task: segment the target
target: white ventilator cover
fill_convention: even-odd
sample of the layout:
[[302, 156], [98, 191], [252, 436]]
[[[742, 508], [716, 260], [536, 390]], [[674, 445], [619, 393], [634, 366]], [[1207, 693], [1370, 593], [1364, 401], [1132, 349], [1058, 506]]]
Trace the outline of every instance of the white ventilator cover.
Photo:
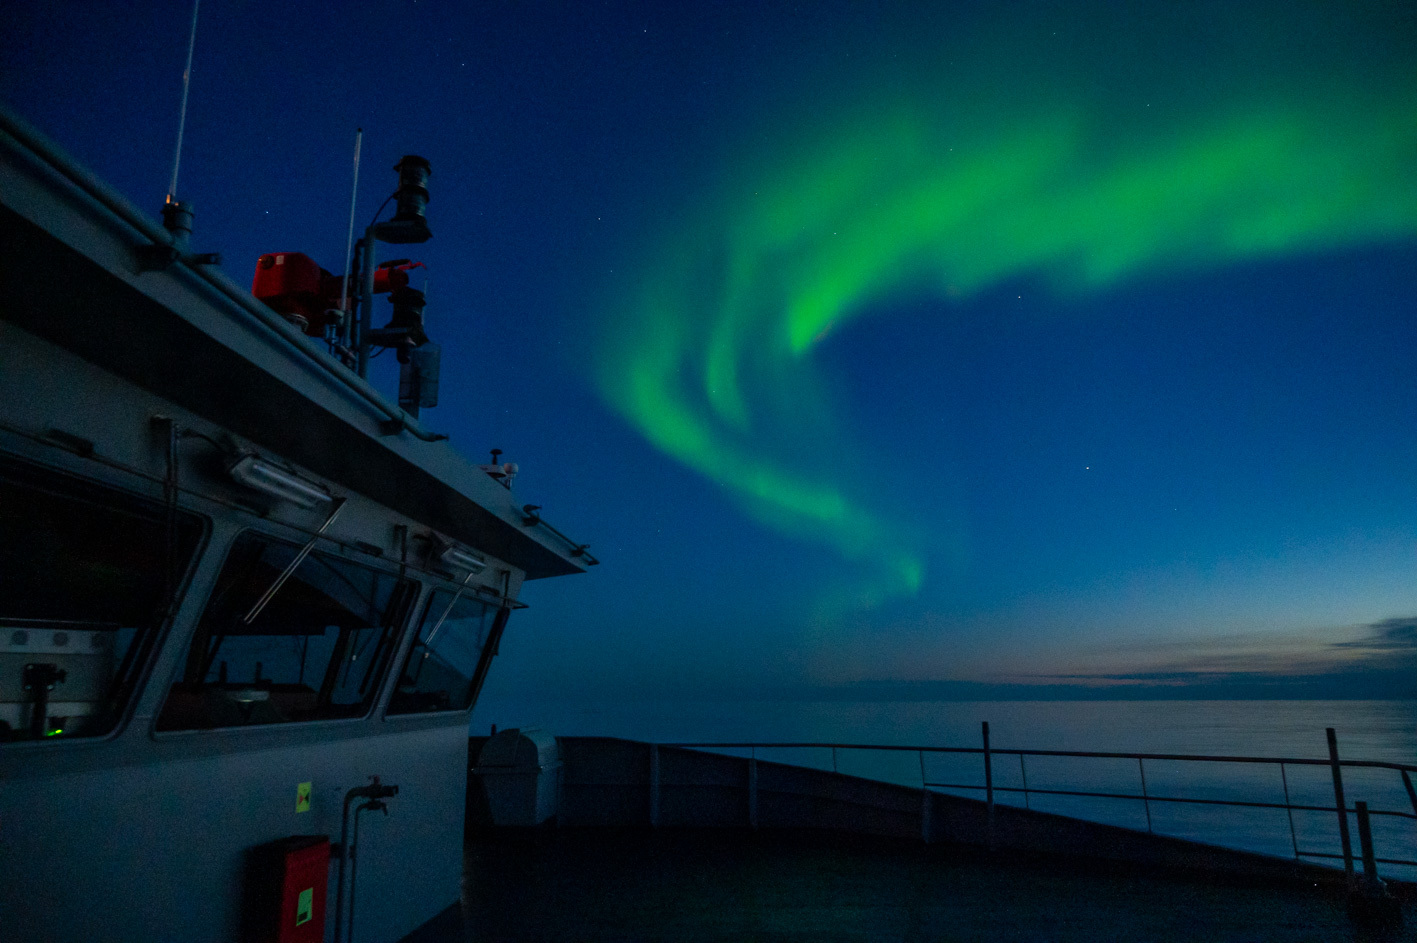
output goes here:
[[533, 769], [553, 766], [560, 761], [559, 746], [554, 736], [538, 728], [510, 728], [500, 731], [485, 743], [479, 755], [477, 766], [478, 772], [493, 768], [518, 769]]

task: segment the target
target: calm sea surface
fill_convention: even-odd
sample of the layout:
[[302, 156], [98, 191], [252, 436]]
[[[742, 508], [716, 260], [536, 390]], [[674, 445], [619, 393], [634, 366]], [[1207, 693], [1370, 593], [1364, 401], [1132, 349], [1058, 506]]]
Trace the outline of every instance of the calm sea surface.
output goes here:
[[[981, 746], [980, 722], [989, 721], [993, 749], [1045, 749], [1326, 759], [1325, 727], [1336, 727], [1341, 758], [1417, 764], [1417, 701], [1116, 701], [998, 702], [698, 701], [584, 702], [484, 700], [474, 712], [472, 730], [535, 725], [558, 735], [600, 735], [661, 742], [793, 742], [974, 747]], [[1151, 828], [1161, 833], [1292, 857], [1295, 850], [1339, 853], [1336, 814], [1298, 811], [1273, 810], [1150, 802]], [[1286, 786], [1292, 803], [1333, 806], [1332, 779], [1327, 767], [1287, 766], [1283, 778], [1277, 765], [1148, 761], [1145, 765], [1147, 795], [1283, 802]], [[1023, 779], [1031, 789], [1068, 789], [1141, 795], [1140, 771], [1135, 760], [1047, 758], [993, 757], [996, 801], [1024, 805]], [[919, 787], [923, 759], [916, 753], [887, 753], [823, 749], [757, 750], [760, 758], [830, 769]], [[1147, 807], [1142, 801], [1028, 795], [1030, 807], [1141, 829], [1147, 828]], [[1400, 775], [1390, 770], [1345, 770], [1346, 800], [1367, 800], [1371, 809], [1414, 811]], [[1377, 857], [1417, 860], [1417, 821], [1374, 815], [1374, 838]], [[922, 769], [929, 782], [982, 787], [984, 780], [981, 756], [926, 755]], [[1380, 873], [1417, 881], [1417, 867], [1380, 864]], [[942, 788], [942, 792], [981, 797], [978, 789]]]

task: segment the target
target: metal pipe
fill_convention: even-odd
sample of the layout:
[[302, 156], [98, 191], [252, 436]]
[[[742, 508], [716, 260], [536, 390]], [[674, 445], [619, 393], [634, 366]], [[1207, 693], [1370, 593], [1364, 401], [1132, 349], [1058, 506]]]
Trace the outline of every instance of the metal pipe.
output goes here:
[[374, 284], [375, 274], [375, 249], [374, 226], [370, 225], [360, 243], [361, 253], [361, 264], [360, 268], [361, 282], [359, 314], [357, 327], [358, 337], [353, 346], [356, 352], [358, 376], [362, 379], [367, 377], [370, 355], [369, 333], [372, 329]]
[[[1291, 765], [1330, 766], [1331, 760], [1283, 757], [1133, 753], [1098, 751], [1073, 751], [1018, 749], [1001, 750], [994, 748], [991, 752], [1012, 755], [1133, 759], [1245, 763], [1274, 764], [1282, 762]], [[823, 748], [835, 745], [843, 749], [913, 752], [919, 750], [935, 753], [976, 754], [983, 752], [980, 747], [954, 747], [871, 744], [820, 741], [762, 742], [733, 741], [729, 742], [667, 742], [662, 745], [701, 748], [741, 748], [758, 747], [779, 749], [794, 748]], [[1345, 760], [1340, 763], [1343, 767], [1406, 770], [1417, 773], [1417, 765], [1378, 761]]]
[[366, 802], [355, 809], [353, 823], [353, 833], [349, 852], [348, 916], [345, 926], [343, 939], [339, 936], [338, 928], [333, 943], [344, 943], [353, 938], [354, 907], [357, 884], [357, 855], [359, 834], [360, 814], [370, 804]]
[[1378, 877], [1371, 831], [1368, 808], [1366, 801], [1355, 801], [1355, 808], [1359, 835], [1364, 877], [1369, 884], [1378, 881]]
[[377, 776], [373, 776], [369, 785], [353, 788], [347, 791], [343, 800], [340, 847], [340, 863], [337, 875], [335, 926], [333, 938], [337, 943], [341, 943], [341, 935], [344, 924], [346, 872], [352, 868], [357, 846], [357, 814], [355, 821], [355, 833], [351, 841], [349, 825], [350, 806], [355, 799], [364, 798], [376, 800], [390, 798], [397, 795], [399, 789], [397, 785], [382, 785]]
[[349, 819], [350, 803], [355, 796], [353, 789], [345, 795], [342, 812], [339, 865], [336, 878], [336, 898], [334, 940], [339, 943], [343, 926], [346, 873], [348, 864], [352, 857], [349, 829]]
[[351, 270], [353, 259], [353, 245], [362, 141], [362, 129], [357, 127], [353, 161], [353, 174], [352, 193], [348, 226], [346, 252], [342, 274], [343, 279], [341, 287], [341, 309], [343, 316], [340, 332], [341, 344], [349, 347], [350, 317], [350, 307], [353, 294], [353, 274]]
[[188, 102], [192, 64], [194, 52], [200, 0], [194, 0], [186, 62], [183, 74], [183, 82], [178, 131], [176, 140], [173, 169], [167, 196], [167, 203], [177, 202], [176, 193]]
[[1018, 758], [1019, 760], [1022, 783], [1022, 790], [1026, 809], [1031, 808], [1029, 800], [1029, 792], [1026, 774], [1025, 760], [1023, 755], [1019, 754]]
[[[984, 790], [990, 799], [994, 790], [1024, 794], [1025, 805], [1029, 807], [1029, 794], [1036, 794], [1143, 801], [1151, 825], [1149, 802], [1160, 802], [1287, 810], [1294, 857], [1340, 858], [1344, 856], [1300, 850], [1292, 811], [1333, 812], [1335, 807], [1293, 803], [1287, 785], [1287, 765], [1319, 765], [1393, 769], [1401, 773], [1414, 808], [1413, 812], [1367, 809], [1366, 816], [1378, 815], [1417, 820], [1417, 790], [1413, 790], [1410, 771], [1417, 771], [1417, 766], [1376, 761], [1336, 761], [1336, 748], [1329, 760], [1160, 754], [1131, 754], [1076, 751], [997, 750], [986, 740], [984, 748], [935, 747], [815, 742], [757, 742], [669, 743], [664, 746], [706, 749], [749, 749], [755, 759], [757, 749], [843, 749], [916, 752], [921, 775], [922, 803], [928, 801], [931, 789]], [[1215, 799], [1152, 795], [1144, 779], [1144, 759], [1262, 763], [1271, 763], [1280, 766], [1284, 803], [1234, 799]], [[1027, 784], [1025, 757], [1031, 755], [1137, 759], [1142, 780], [1142, 795], [1032, 787]], [[964, 754], [978, 753], [986, 756], [986, 785], [929, 781], [924, 758], [927, 752]], [[992, 785], [992, 756], [995, 752], [1019, 756], [1023, 788]], [[1375, 862], [1417, 866], [1417, 862], [1400, 859], [1379, 859]]]
[[1336, 740], [1335, 728], [1326, 728], [1326, 736], [1335, 795], [1336, 811], [1338, 816], [1340, 837], [1346, 875], [1352, 880], [1354, 873], [1351, 845], [1340, 765]]
[[1144, 768], [1144, 760], [1139, 756], [1138, 761], [1142, 794], [1148, 829], [1148, 834], [1153, 833], [1152, 817], [1150, 812]]
[[[351, 848], [348, 915], [346, 929], [345, 943], [351, 943], [354, 939], [354, 931], [357, 895], [357, 856], [359, 825], [359, 816], [365, 811], [383, 811], [387, 817], [388, 808], [386, 803], [377, 799], [371, 799], [355, 809], [353, 842]], [[336, 936], [336, 943], [340, 942]]]
[[[322, 350], [273, 310], [255, 299], [250, 293], [212, 266], [189, 266], [180, 260], [169, 269], [191, 282], [214, 290], [258, 320], [367, 404], [420, 440], [431, 442], [445, 440], [448, 436], [429, 432], [409, 414], [384, 400], [379, 393]], [[0, 129], [63, 175], [73, 184], [152, 244], [173, 245], [173, 235], [152, 221], [129, 201], [72, 159], [36, 128], [0, 105]]]
[[[1163, 796], [1150, 795], [1148, 801], [1173, 803], [1230, 806], [1245, 808], [1284, 809], [1287, 805], [1280, 803], [1257, 801]], [[1143, 797], [1138, 794], [1132, 794], [1076, 790], [1064, 790], [1030, 787], [1030, 793], [1049, 795], [1116, 799], [1142, 801]], [[929, 788], [983, 791], [985, 787], [971, 784], [940, 782], [931, 782], [926, 784]], [[1294, 804], [1286, 807], [1299, 811], [1332, 812], [1332, 806], [1318, 805]], [[1412, 814], [1381, 810], [1370, 810], [1370, 816], [1383, 815], [1392, 817], [1413, 818]], [[995, 786], [995, 792], [1022, 793], [1022, 789], [1017, 787]]]
[[[1381, 864], [1390, 864], [1401, 865], [1411, 867], [1417, 867], [1417, 861], [1408, 859], [1397, 859], [1375, 858], [1375, 862]], [[1310, 857], [1337, 860], [1341, 859], [1342, 855], [1306, 851], [1300, 853], [1306, 857]]]
[[1285, 800], [1285, 805], [1288, 817], [1289, 826], [1291, 834], [1291, 840], [1296, 860], [1299, 856], [1299, 850], [1297, 844], [1297, 837], [1294, 823], [1293, 810], [1291, 803], [1289, 791], [1287, 787], [1287, 777], [1284, 763], [1279, 764]]

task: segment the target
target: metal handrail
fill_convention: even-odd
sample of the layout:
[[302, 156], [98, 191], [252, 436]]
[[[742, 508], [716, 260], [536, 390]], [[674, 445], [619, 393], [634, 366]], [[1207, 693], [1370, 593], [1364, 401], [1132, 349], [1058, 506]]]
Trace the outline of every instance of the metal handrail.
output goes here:
[[[994, 754], [1158, 760], [1213, 761], [1217, 762], [1331, 766], [1329, 760], [1307, 758], [1135, 753], [1092, 751], [1073, 751], [1014, 749], [991, 747], [989, 752]], [[978, 747], [955, 747], [867, 744], [821, 741], [793, 742], [756, 742], [660, 742], [661, 746], [700, 748], [776, 749], [781, 748], [827, 748], [881, 751], [973, 754], [983, 754], [985, 749]], [[1383, 761], [1339, 760], [1343, 767], [1382, 768], [1417, 773], [1417, 766]]]
[[[1417, 821], [1417, 793], [1410, 774], [1417, 771], [1417, 765], [1380, 761], [1346, 760], [1338, 758], [1333, 729], [1329, 729], [1330, 759], [1060, 750], [1004, 749], [990, 746], [988, 723], [982, 724], [983, 747], [906, 746], [817, 741], [766, 742], [677, 742], [658, 745], [696, 749], [748, 749], [756, 760], [761, 749], [830, 749], [833, 772], [837, 772], [839, 750], [914, 753], [919, 757], [921, 788], [985, 791], [989, 814], [989, 841], [993, 842], [994, 792], [1021, 793], [1027, 809], [1031, 794], [1140, 801], [1145, 806], [1148, 832], [1152, 832], [1151, 803], [1156, 802], [1287, 810], [1294, 859], [1309, 857], [1344, 861], [1345, 870], [1352, 876], [1354, 858], [1347, 837], [1347, 816], [1359, 813], [1360, 827], [1366, 829], [1366, 817], [1342, 797], [1341, 769], [1387, 769], [1399, 772], [1413, 811], [1366, 809], [1366, 815], [1395, 817]], [[1147, 789], [1145, 765], [1145, 761], [1166, 761], [1263, 764], [1279, 766], [1285, 801], [1281, 802], [1153, 795]], [[1101, 758], [1137, 761], [1141, 785], [1141, 794], [1029, 787], [1025, 757]], [[1293, 815], [1294, 810], [1338, 814], [1341, 826], [1343, 854], [1301, 850], [1298, 844]], [[1295, 803], [1290, 801], [1287, 766], [1329, 767], [1334, 773], [1335, 804], [1330, 806]], [[926, 775], [925, 754], [981, 755], [985, 760], [985, 785], [933, 782]], [[998, 754], [1018, 756], [1023, 787], [996, 785], [993, 781], [993, 757]], [[1375, 858], [1376, 862], [1417, 867], [1417, 861], [1397, 858]]]

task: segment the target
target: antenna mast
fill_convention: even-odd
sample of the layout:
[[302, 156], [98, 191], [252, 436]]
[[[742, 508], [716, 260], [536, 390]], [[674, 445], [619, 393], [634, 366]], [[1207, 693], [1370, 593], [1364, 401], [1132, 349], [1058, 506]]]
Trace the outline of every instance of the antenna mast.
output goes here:
[[346, 252], [343, 271], [344, 280], [342, 287], [341, 310], [344, 316], [341, 322], [339, 333], [342, 345], [348, 346], [350, 342], [350, 311], [354, 287], [352, 270], [353, 254], [353, 237], [355, 221], [362, 140], [362, 128], [357, 128], [353, 164], [353, 180]]
[[183, 75], [183, 87], [178, 130], [171, 181], [167, 194], [166, 203], [177, 202], [176, 192], [185, 124], [191, 73], [200, 0], [194, 0], [186, 64]]

